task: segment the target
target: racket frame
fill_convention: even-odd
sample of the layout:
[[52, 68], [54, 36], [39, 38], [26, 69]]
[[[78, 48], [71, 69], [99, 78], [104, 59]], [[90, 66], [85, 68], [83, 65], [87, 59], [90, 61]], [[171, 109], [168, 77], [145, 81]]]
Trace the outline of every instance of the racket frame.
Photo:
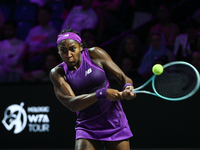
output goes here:
[[[189, 63], [182, 61], [175, 61], [173, 62], [168, 63], [164, 65], [163, 64], [163, 69], [165, 69], [167, 67], [178, 64], [186, 65], [191, 67], [194, 71], [196, 75], [197, 79], [197, 83], [194, 89], [188, 94], [184, 96], [177, 98], [171, 98], [160, 95], [156, 90], [155, 85], [155, 80], [157, 75], [154, 74], [153, 76], [142, 85], [132, 90], [132, 92], [136, 94], [139, 93], [149, 94], [152, 95], [157, 96], [163, 99], [171, 101], [178, 101], [186, 99], [190, 97], [195, 94], [198, 90], [200, 86], [200, 76], [198, 71], [194, 66]], [[150, 83], [152, 80], [152, 88], [155, 93], [149, 91], [143, 90], [139, 90], [142, 89]]]

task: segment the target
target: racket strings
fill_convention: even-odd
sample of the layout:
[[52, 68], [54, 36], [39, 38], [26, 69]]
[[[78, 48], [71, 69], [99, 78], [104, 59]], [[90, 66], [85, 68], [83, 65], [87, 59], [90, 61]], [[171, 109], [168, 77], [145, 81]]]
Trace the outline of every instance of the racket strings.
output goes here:
[[157, 93], [165, 97], [172, 98], [177, 98], [182, 97], [191, 93], [196, 86], [196, 85], [198, 81], [197, 76], [194, 70], [189, 66], [179, 64], [177, 65], [173, 65], [165, 68], [163, 74], [162, 74], [159, 76], [157, 76], [154, 82], [154, 86]]

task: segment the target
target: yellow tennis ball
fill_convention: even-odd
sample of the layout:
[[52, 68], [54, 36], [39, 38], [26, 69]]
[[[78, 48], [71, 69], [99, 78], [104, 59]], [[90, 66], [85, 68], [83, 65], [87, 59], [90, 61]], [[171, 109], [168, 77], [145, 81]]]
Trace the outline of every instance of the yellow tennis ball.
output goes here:
[[164, 70], [162, 65], [160, 64], [155, 64], [152, 69], [152, 71], [155, 75], [159, 75], [163, 73], [163, 69]]

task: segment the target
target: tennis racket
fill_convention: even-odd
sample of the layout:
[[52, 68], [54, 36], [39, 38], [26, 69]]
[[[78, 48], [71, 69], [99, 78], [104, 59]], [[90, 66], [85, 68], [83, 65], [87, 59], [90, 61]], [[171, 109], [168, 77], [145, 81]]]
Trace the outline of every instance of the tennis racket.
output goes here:
[[[136, 93], [141, 93], [150, 94], [161, 98], [166, 100], [173, 101], [178, 101], [186, 99], [190, 97], [195, 94], [198, 90], [200, 86], [200, 77], [199, 73], [195, 67], [189, 63], [182, 61], [173, 61], [175, 62], [171, 62], [164, 65], [163, 66], [164, 72], [160, 75], [154, 75], [147, 81], [142, 85], [137, 88], [133, 89], [132, 92], [138, 94]], [[152, 85], [153, 92], [142, 90], [145, 86], [149, 84], [151, 81]]]

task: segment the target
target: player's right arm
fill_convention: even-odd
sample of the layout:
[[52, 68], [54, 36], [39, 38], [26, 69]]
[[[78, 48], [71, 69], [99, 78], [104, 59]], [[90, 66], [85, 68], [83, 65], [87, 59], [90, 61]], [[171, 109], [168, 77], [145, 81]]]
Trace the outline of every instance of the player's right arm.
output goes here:
[[49, 76], [50, 76], [50, 79], [53, 84], [54, 88], [54, 91], [56, 96], [61, 103], [73, 112], [82, 110], [86, 108], [91, 105], [97, 101], [96, 94], [97, 93], [85, 94], [78, 96], [76, 96], [70, 86], [65, 80], [64, 70], [61, 67], [57, 66], [56, 67], [52, 69]]
[[[86, 108], [94, 103], [98, 101], [98, 100], [96, 97], [96, 92], [88, 94], [84, 94], [76, 96], [68, 83], [66, 82], [65, 77], [64, 71], [61, 67], [57, 66], [51, 70], [50, 75], [49, 75], [54, 87], [54, 91], [56, 96], [61, 103], [73, 112], [82, 110]], [[123, 99], [121, 94], [119, 94], [118, 90], [112, 89], [107, 89], [107, 93], [106, 98], [107, 98], [112, 101]]]

